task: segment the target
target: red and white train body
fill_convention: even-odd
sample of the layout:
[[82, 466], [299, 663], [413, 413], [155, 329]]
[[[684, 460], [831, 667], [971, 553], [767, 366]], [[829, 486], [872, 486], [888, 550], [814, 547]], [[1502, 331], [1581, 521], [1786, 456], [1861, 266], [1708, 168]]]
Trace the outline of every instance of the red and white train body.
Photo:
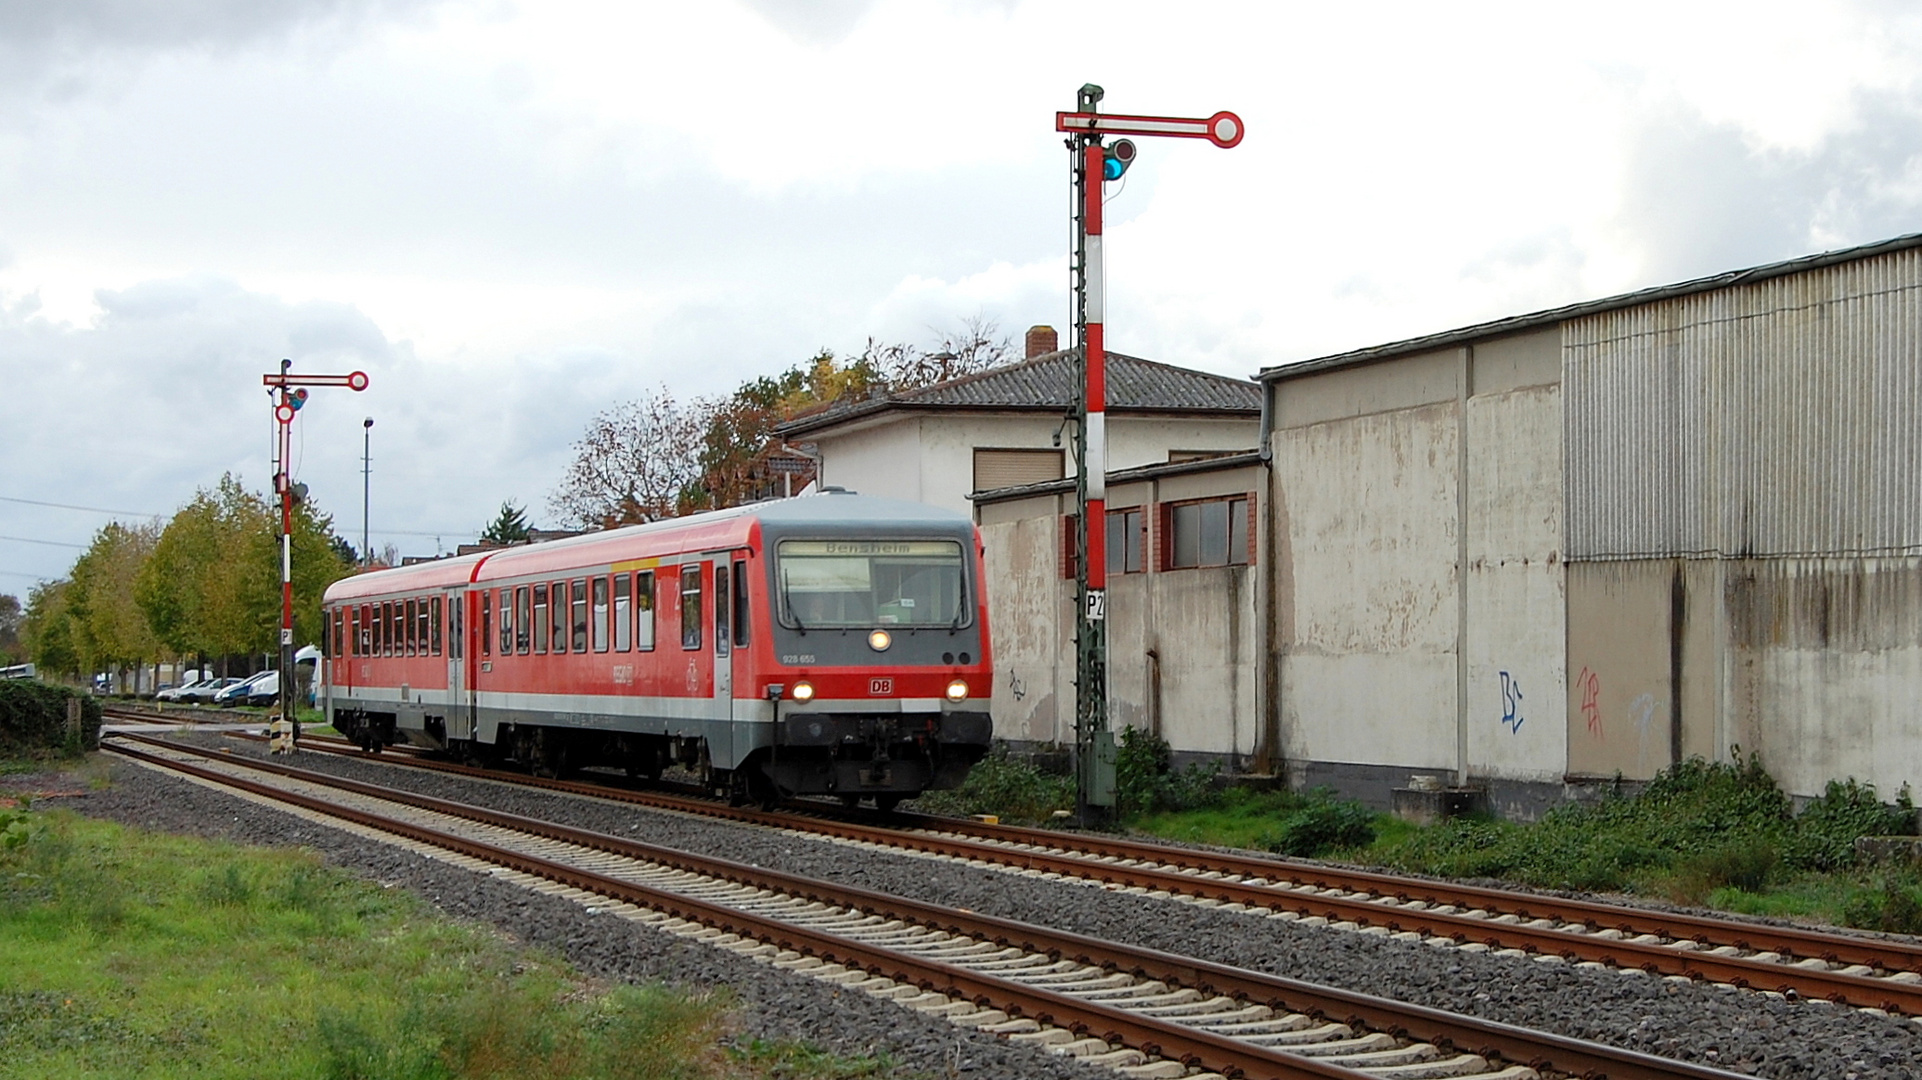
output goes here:
[[831, 794], [888, 805], [925, 789], [956, 786], [990, 746], [992, 676], [979, 535], [967, 517], [920, 504], [831, 492], [358, 575], [336, 583], [325, 592], [327, 711], [335, 728], [369, 748], [402, 741], [483, 761], [511, 758], [548, 774], [585, 766], [618, 766], [647, 777], [678, 763], [739, 796], [767, 800], [782, 794]]

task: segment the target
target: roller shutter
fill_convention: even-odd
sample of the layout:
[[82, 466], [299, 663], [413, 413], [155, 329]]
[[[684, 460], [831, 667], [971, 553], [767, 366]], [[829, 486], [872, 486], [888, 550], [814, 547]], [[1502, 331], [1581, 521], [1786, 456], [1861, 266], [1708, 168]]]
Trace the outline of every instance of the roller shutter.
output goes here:
[[973, 464], [973, 491], [985, 491], [1057, 480], [1063, 477], [1063, 452], [1055, 449], [975, 449]]

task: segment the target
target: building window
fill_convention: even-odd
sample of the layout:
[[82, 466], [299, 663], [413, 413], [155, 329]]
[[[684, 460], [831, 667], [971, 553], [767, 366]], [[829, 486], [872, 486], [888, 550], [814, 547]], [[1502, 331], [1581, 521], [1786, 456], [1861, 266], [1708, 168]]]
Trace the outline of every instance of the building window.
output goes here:
[[998, 449], [976, 448], [973, 453], [973, 491], [985, 491], [1045, 482], [1064, 478], [1063, 451], [1056, 449]]
[[655, 647], [655, 614], [654, 591], [655, 572], [645, 571], [635, 575], [635, 633], [636, 649], [643, 651], [652, 651]]
[[1168, 566], [1173, 569], [1248, 564], [1249, 560], [1249, 532], [1250, 500], [1244, 497], [1175, 504], [1168, 509], [1168, 527], [1171, 541], [1168, 545]]
[[702, 641], [701, 606], [702, 578], [703, 566], [699, 563], [683, 564], [680, 572], [681, 590], [681, 609], [680, 613], [683, 648], [689, 650], [700, 649]]
[[1143, 510], [1139, 507], [1107, 512], [1107, 565], [1109, 574], [1139, 573], [1145, 570], [1144, 547]]
[[614, 647], [617, 652], [630, 652], [632, 633], [632, 624], [630, 619], [631, 601], [629, 590], [630, 586], [630, 574], [622, 573], [614, 576], [613, 595], [613, 611]]

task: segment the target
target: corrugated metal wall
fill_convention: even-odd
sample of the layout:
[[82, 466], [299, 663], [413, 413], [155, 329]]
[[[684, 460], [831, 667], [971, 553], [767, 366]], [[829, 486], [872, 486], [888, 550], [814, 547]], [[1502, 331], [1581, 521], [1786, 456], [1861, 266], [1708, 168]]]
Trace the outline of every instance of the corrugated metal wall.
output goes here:
[[1718, 554], [1737, 557], [1922, 553], [1922, 255], [1911, 250], [1572, 320], [1562, 330], [1568, 559], [1652, 558]]

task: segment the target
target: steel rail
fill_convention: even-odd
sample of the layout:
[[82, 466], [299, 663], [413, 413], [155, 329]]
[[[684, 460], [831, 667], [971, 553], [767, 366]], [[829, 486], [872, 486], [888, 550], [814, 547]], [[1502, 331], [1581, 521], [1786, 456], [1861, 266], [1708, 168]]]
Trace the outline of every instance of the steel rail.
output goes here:
[[[1465, 906], [1487, 902], [1497, 915], [1551, 919], [1550, 898], [1413, 879], [1160, 845], [917, 815], [897, 815], [918, 827], [1054, 848], [1077, 854], [1013, 850], [997, 845], [828, 818], [734, 808], [709, 799], [510, 774], [425, 760], [408, 760], [408, 766], [660, 807], [728, 820], [801, 831], [1099, 881], [1107, 884], [1280, 910], [1402, 932], [1607, 964], [1662, 975], [1675, 975], [1858, 1007], [1922, 1016], [1922, 985], [1780, 963], [1505, 922], [1455, 913], [1385, 906], [1377, 900], [1325, 895], [1307, 896], [1264, 886], [1194, 876], [1163, 868], [1168, 866], [1269, 879], [1293, 877], [1321, 888], [1349, 888], [1396, 899]], [[1754, 942], [1797, 941], [1804, 949], [1775, 948], [1785, 955], [1806, 955], [1811, 942], [1835, 945], [1819, 956], [1832, 962], [1853, 955], [1844, 946], [1878, 944], [1837, 934], [1764, 928], [1771, 936], [1749, 933], [1759, 925], [1685, 915], [1694, 934], [1673, 936], [1754, 949]], [[1665, 914], [1581, 901], [1555, 901], [1639, 922], [1614, 922], [1627, 933], [1661, 933]], [[1893, 945], [1886, 952], [1909, 959], [1907, 964], [1880, 964], [1884, 969], [1913, 970], [1922, 952]], [[1145, 860], [1159, 865], [1127, 867], [1075, 855]], [[1570, 917], [1563, 921], [1594, 926], [1597, 920]]]
[[[1682, 1077], [1725, 1078], [1733, 1073], [1429, 1008], [1017, 921], [750, 865], [500, 811], [251, 758], [239, 758], [138, 735], [115, 736], [349, 792], [814, 901], [913, 922], [952, 933], [1156, 979], [1210, 993], [1345, 1022], [1505, 1060], [1582, 1075], [1641, 1080]], [[223, 782], [228, 774], [205, 770]]]

